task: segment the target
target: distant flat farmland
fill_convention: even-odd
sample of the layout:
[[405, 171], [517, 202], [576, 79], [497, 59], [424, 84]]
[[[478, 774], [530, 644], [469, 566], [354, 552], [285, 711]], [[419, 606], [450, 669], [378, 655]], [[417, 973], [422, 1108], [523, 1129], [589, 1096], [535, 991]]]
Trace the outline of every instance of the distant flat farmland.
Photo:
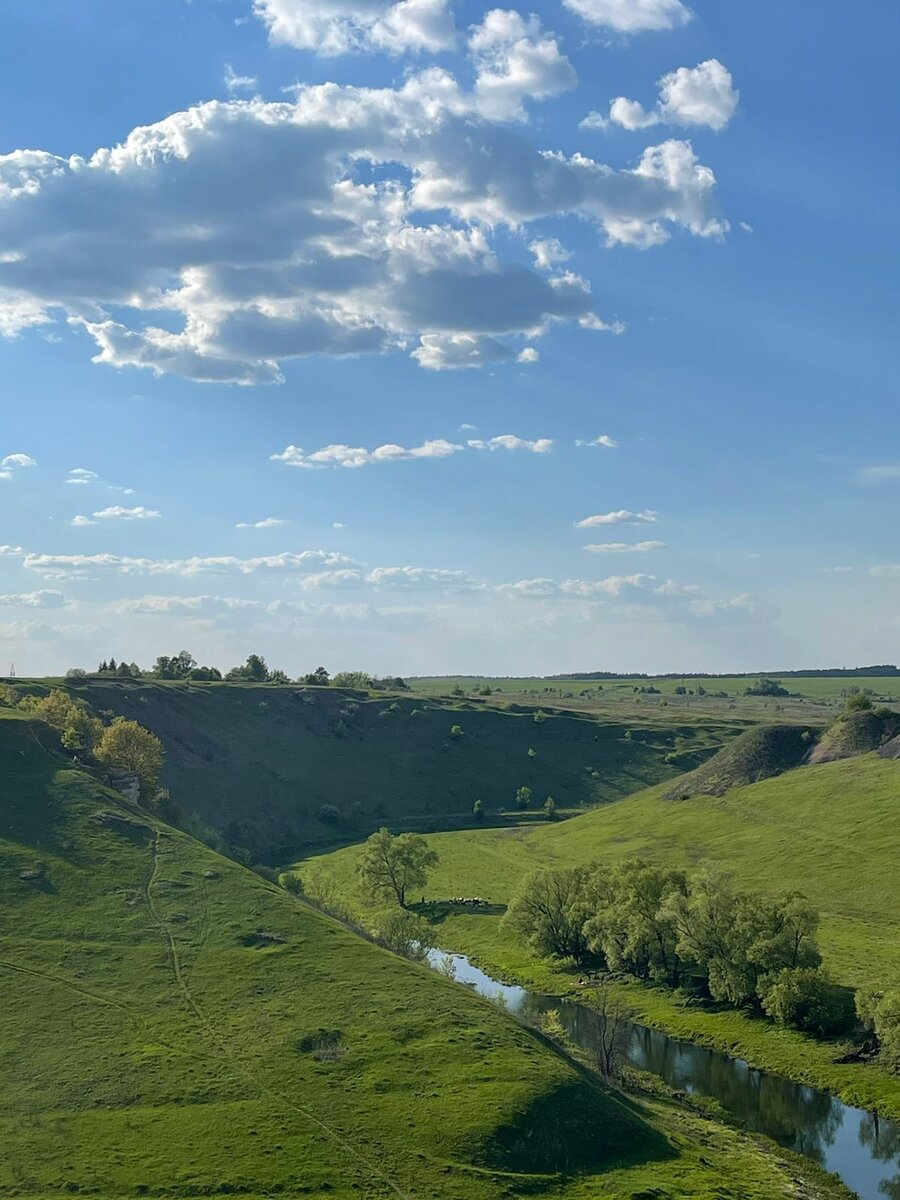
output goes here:
[[900, 676], [887, 677], [879, 676], [797, 677], [771, 672], [753, 676], [730, 676], [712, 677], [686, 676], [674, 678], [638, 677], [593, 680], [589, 679], [524, 677], [518, 678], [460, 677], [423, 677], [409, 681], [413, 690], [436, 694], [446, 694], [458, 686], [468, 693], [485, 685], [505, 695], [546, 694], [569, 692], [577, 696], [584, 690], [592, 692], [601, 689], [606, 697], [633, 695], [635, 687], [655, 687], [662, 695], [674, 695], [676, 687], [684, 687], [695, 692], [702, 686], [708, 694], [722, 692], [739, 696], [758, 679], [764, 677], [779, 680], [790, 693], [818, 700], [837, 700], [847, 688], [871, 689], [875, 696], [893, 700], [900, 699]]

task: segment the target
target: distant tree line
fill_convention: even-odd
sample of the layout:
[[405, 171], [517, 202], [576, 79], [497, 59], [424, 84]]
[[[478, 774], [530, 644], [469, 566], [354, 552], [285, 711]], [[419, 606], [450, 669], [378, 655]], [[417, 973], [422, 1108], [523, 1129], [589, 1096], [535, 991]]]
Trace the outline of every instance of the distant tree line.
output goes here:
[[95, 671], [90, 672], [80, 668], [70, 668], [65, 677], [71, 681], [101, 678], [123, 678], [205, 682], [214, 681], [239, 681], [273, 684], [301, 684], [311, 686], [329, 686], [346, 688], [409, 691], [408, 685], [401, 677], [378, 677], [361, 670], [338, 672], [333, 676], [322, 666], [294, 680], [283, 670], [269, 667], [264, 657], [255, 653], [249, 655], [245, 663], [234, 667], [223, 674], [217, 667], [200, 665], [189, 651], [181, 650], [176, 655], [159, 655], [150, 669], [142, 670], [136, 663], [116, 662], [114, 657], [102, 661]]

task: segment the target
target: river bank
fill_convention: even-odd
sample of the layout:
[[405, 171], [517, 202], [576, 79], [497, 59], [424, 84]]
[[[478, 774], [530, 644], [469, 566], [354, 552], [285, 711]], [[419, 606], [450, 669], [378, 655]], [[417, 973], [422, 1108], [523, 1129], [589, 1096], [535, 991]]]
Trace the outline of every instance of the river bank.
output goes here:
[[[630, 1027], [626, 1055], [630, 1065], [659, 1079], [676, 1094], [708, 1097], [744, 1131], [764, 1136], [792, 1153], [812, 1161], [817, 1168], [836, 1177], [863, 1200], [878, 1200], [900, 1188], [900, 1126], [842, 1102], [829, 1094], [753, 1068], [747, 1062], [727, 1054], [688, 1043], [636, 1023]], [[473, 965], [466, 956], [453, 954], [455, 978], [481, 994], [500, 1002], [514, 1015], [533, 1024], [551, 1009], [558, 1013], [571, 1045], [587, 1049], [591, 1044], [592, 1026], [597, 1019], [589, 1004], [589, 991], [575, 1000], [535, 993], [518, 985], [505, 984]], [[429, 955], [433, 966], [439, 962], [441, 951]]]
[[[825, 1091], [846, 1103], [900, 1122], [900, 1077], [873, 1063], [834, 1063], [835, 1043], [820, 1041], [794, 1030], [730, 1009], [717, 1009], [685, 1005], [668, 989], [622, 978], [604, 984], [628, 1002], [637, 1022], [675, 1037], [745, 1060], [749, 1066]], [[500, 927], [499, 919], [489, 916], [451, 915], [435, 929], [439, 940], [494, 978], [513, 982], [535, 992], [589, 1003], [591, 988], [578, 987], [578, 976], [547, 961], [532, 959], [525, 948]]]

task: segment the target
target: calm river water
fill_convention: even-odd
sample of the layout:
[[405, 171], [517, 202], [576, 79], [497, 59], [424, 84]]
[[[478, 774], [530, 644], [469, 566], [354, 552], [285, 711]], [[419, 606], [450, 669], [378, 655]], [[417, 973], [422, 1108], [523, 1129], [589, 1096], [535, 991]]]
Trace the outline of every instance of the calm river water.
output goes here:
[[[749, 1067], [746, 1062], [636, 1024], [632, 1026], [628, 1055], [634, 1065], [658, 1075], [673, 1088], [714, 1098], [749, 1129], [766, 1134], [781, 1145], [809, 1157], [838, 1176], [864, 1200], [900, 1200], [900, 1125], [875, 1117], [824, 1092]], [[567, 1000], [537, 995], [519, 987], [500, 984], [459, 955], [452, 955], [458, 980], [491, 999], [500, 999], [513, 1015], [534, 1016], [555, 1008], [573, 1043], [589, 1045], [589, 1030], [597, 1018], [589, 1007]], [[434, 950], [429, 957], [434, 967], [445, 955]]]

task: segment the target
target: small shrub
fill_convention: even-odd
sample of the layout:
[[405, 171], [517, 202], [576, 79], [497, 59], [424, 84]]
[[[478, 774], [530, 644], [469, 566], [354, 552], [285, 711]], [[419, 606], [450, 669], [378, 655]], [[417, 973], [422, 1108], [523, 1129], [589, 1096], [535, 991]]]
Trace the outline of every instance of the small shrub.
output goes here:
[[337, 806], [330, 804], [325, 804], [318, 809], [317, 816], [318, 820], [326, 824], [338, 824], [342, 819], [343, 815], [341, 811]]
[[462, 739], [464, 735], [462, 727], [457, 724], [450, 727], [449, 737], [454, 740], [458, 740]]
[[347, 1047], [344, 1042], [342, 1032], [338, 1030], [320, 1030], [301, 1039], [298, 1045], [298, 1052], [311, 1055], [318, 1062], [337, 1062], [347, 1053]]

